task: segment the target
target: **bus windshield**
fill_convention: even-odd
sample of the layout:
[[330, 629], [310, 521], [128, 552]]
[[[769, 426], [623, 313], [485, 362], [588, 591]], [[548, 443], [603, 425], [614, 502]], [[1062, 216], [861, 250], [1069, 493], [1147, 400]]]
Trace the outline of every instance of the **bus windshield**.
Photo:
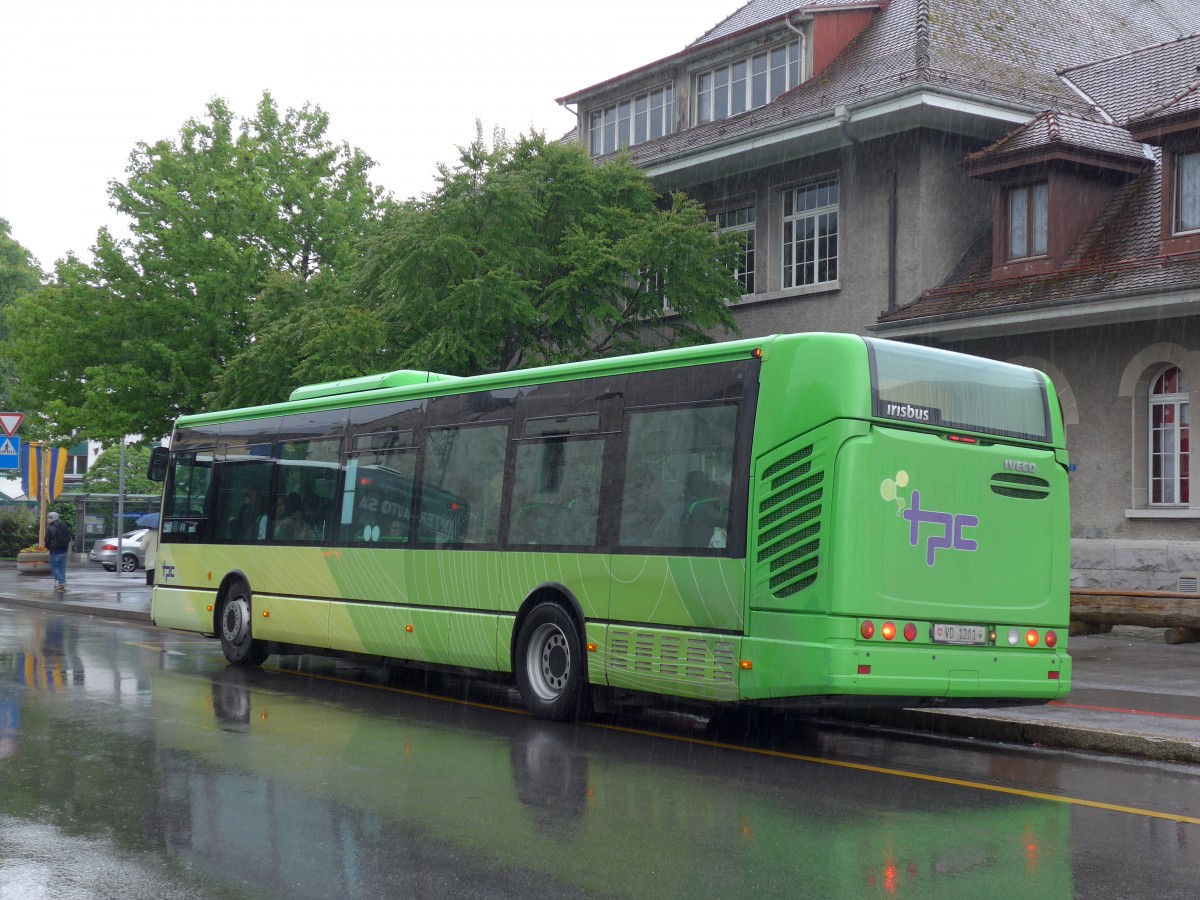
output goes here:
[[1033, 370], [996, 361], [924, 347], [865, 339], [868, 346], [871, 368], [873, 414], [878, 417], [925, 425], [966, 430], [1040, 442], [1051, 441], [1049, 408], [1044, 381]]

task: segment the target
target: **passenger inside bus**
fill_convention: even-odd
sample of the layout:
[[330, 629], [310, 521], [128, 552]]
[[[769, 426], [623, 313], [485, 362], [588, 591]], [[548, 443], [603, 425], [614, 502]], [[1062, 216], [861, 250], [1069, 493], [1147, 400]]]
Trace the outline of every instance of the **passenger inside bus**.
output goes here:
[[309, 527], [303, 516], [303, 501], [301, 495], [294, 491], [288, 494], [285, 499], [280, 499], [277, 503], [276, 509], [278, 513], [282, 504], [282, 519], [277, 519], [274, 531], [274, 537], [279, 540], [308, 540], [310, 534]]
[[723, 547], [728, 523], [725, 499], [729, 489], [714, 482], [701, 470], [688, 471], [680, 497], [670, 504], [651, 536], [651, 544], [655, 546], [696, 548]]

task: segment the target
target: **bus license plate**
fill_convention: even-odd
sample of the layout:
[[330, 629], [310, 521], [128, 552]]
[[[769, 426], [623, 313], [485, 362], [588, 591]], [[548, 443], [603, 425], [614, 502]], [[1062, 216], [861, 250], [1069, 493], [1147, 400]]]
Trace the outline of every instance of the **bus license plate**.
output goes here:
[[953, 624], [933, 624], [932, 642], [939, 643], [973, 645], [986, 645], [986, 630], [985, 626]]

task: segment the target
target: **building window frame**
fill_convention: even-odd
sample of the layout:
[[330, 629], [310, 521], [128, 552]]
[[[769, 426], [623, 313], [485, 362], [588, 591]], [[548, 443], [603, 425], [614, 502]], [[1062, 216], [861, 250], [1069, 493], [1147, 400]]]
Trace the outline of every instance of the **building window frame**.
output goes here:
[[613, 153], [625, 148], [674, 133], [676, 123], [674, 82], [667, 82], [591, 111], [588, 116], [588, 149], [593, 158]]
[[764, 106], [785, 92], [799, 85], [803, 79], [806, 66], [804, 55], [806, 42], [797, 37], [747, 56], [737, 58], [698, 72], [693, 77], [695, 123], [700, 124], [716, 121]]
[[720, 210], [709, 215], [709, 219], [714, 222], [720, 231], [736, 233], [743, 237], [743, 246], [741, 263], [738, 269], [733, 273], [735, 278], [742, 286], [743, 295], [753, 294], [755, 290], [756, 240], [756, 206], [752, 203], [746, 205]]
[[1183, 371], [1178, 366], [1170, 365], [1162, 368], [1150, 381], [1148, 396], [1147, 434], [1148, 472], [1148, 502], [1151, 507], [1173, 507], [1188, 506], [1190, 502], [1190, 419], [1189, 396]]
[[782, 200], [781, 282], [784, 289], [838, 281], [840, 184], [837, 175], [829, 175], [784, 190]]
[[1011, 187], [1005, 191], [1006, 255], [1008, 260], [1031, 259], [1045, 257], [1049, 252], [1049, 182], [1044, 180]]
[[1200, 231], [1200, 148], [1186, 150], [1172, 153], [1173, 165], [1172, 194], [1172, 234], [1186, 234]]

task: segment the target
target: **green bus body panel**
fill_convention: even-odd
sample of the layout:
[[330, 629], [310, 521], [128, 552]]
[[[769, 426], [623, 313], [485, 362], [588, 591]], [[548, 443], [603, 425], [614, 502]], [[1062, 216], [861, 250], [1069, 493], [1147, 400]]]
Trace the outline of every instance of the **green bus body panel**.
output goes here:
[[837, 499], [831, 489], [836, 455], [840, 445], [852, 436], [866, 434], [870, 428], [866, 422], [841, 420], [826, 424], [756, 459], [751, 476], [755, 486], [750, 507], [749, 551], [752, 591], [749, 602], [750, 608], [830, 612], [831, 568], [827, 561], [831, 539], [832, 510]]
[[[1071, 660], [1063, 648], [958, 647], [932, 644], [925, 635], [913, 644], [862, 640], [857, 633], [857, 618], [762, 611], [752, 613], [752, 636], [742, 640], [742, 652], [755, 663], [752, 670], [741, 672], [740, 688], [744, 699], [770, 700], [809, 695], [924, 697], [962, 700], [974, 697], [1001, 697], [1010, 699], [1049, 700], [1066, 694], [1071, 684]], [[860, 666], [870, 666], [869, 674], [860, 672]]]
[[157, 626], [201, 633], [210, 635], [214, 634], [214, 614], [212, 608], [214, 596], [213, 590], [187, 589], [156, 585], [152, 593], [152, 618]]
[[[736, 559], [465, 551], [422, 551], [272, 547], [246, 549], [230, 545], [164, 544], [159, 551], [159, 563], [173, 574], [155, 586], [152, 616], [162, 626], [211, 633], [218, 588], [226, 572], [238, 572], [252, 585], [254, 635], [261, 640], [508, 672], [515, 615], [536, 587], [548, 584], [560, 585], [578, 600], [597, 652], [589, 655], [590, 682], [642, 690], [658, 690], [703, 699], [736, 700], [737, 661], [732, 640], [699, 632], [739, 632], [743, 629], [744, 561]], [[209, 589], [178, 587], [174, 584], [211, 585]], [[311, 596], [294, 596], [299, 585]], [[614, 619], [646, 624], [612, 624]]]
[[[830, 612], [849, 615], [879, 615], [882, 610], [897, 618], [966, 620], [979, 619], [982, 623], [1068, 627], [1069, 525], [1066, 519], [1067, 476], [1050, 451], [1009, 445], [961, 446], [934, 435], [876, 426], [868, 435], [845, 442], [839, 450], [832, 492], [837, 498], [833, 516], [830, 564], [836, 573]], [[1046, 487], [1030, 490], [1022, 484], [1004, 481], [1013, 462], [1033, 470]]]

